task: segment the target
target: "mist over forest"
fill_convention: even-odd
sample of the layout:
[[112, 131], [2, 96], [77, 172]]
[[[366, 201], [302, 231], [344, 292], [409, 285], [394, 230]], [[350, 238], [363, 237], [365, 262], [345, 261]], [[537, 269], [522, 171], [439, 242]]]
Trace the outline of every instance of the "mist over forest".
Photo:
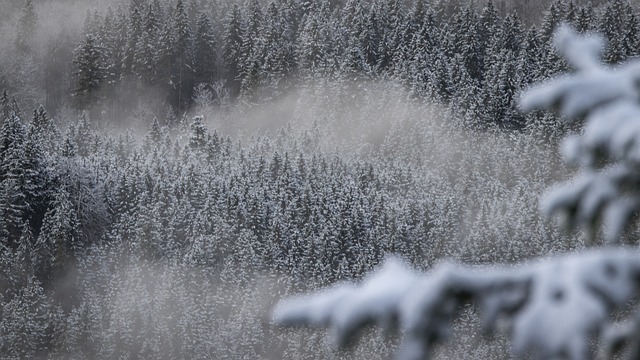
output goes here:
[[[399, 341], [372, 329], [351, 354], [332, 350], [324, 343], [322, 331], [277, 329], [269, 321], [269, 309], [283, 297], [346, 280], [357, 280], [393, 253], [419, 269], [429, 269], [444, 259], [483, 265], [513, 263], [585, 248], [588, 238], [582, 233], [565, 233], [538, 212], [538, 194], [573, 173], [561, 163], [558, 147], [562, 137], [581, 128], [548, 112], [521, 113], [516, 104], [521, 89], [573, 69], [552, 48], [552, 31], [563, 22], [582, 32], [599, 31], [609, 42], [603, 58], [610, 66], [640, 55], [640, 19], [635, 5], [625, 1], [536, 1], [322, 0], [224, 1], [184, 0], [78, 1], [10, 0], [0, 4], [0, 358], [25, 359], [148, 358], [161, 359], [390, 359]], [[463, 336], [438, 350], [436, 358], [507, 358], [510, 350], [504, 337]], [[478, 321], [470, 306], [456, 324], [458, 334], [477, 333]]]

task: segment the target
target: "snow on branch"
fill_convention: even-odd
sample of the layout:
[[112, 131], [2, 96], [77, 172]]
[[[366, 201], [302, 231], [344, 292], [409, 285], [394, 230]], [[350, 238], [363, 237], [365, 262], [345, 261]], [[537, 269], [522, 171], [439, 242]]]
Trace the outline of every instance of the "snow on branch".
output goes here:
[[528, 111], [553, 107], [567, 118], [585, 117], [584, 135], [568, 137], [564, 142], [562, 152], [567, 162], [579, 165], [583, 168], [570, 183], [561, 184], [544, 196], [541, 202], [541, 208], [545, 214], [560, 214], [569, 227], [584, 226], [593, 234], [598, 224], [603, 223], [605, 239], [610, 242], [616, 242], [640, 206], [640, 103], [640, 61], [636, 60], [615, 68], [607, 68], [599, 63], [604, 41], [596, 35], [579, 35], [564, 25], [556, 33], [555, 39], [558, 50], [577, 70], [575, 74], [536, 86], [523, 94], [520, 103], [523, 110]]
[[[391, 259], [359, 285], [339, 284], [321, 293], [293, 298], [280, 303], [273, 313], [273, 320], [279, 325], [329, 326], [336, 345], [343, 346], [350, 344], [359, 330], [369, 324], [374, 323], [387, 328], [397, 324], [406, 338], [400, 355], [401, 359], [422, 359], [427, 357], [434, 344], [448, 338], [452, 321], [461, 305], [470, 301], [479, 306], [484, 327], [488, 332], [495, 330], [500, 319], [506, 320], [511, 334], [514, 353], [519, 356], [532, 352], [541, 358], [589, 359], [590, 342], [595, 335], [605, 349], [615, 349], [635, 331], [616, 333], [608, 315], [621, 308], [637, 293], [640, 276], [640, 252], [636, 250], [615, 249], [556, 258], [519, 267], [476, 268], [446, 263], [423, 275], [418, 275], [396, 259]], [[638, 321], [628, 325], [638, 327]]]
[[572, 29], [566, 26], [561, 26], [556, 32], [554, 39], [557, 50], [577, 69], [576, 73], [535, 86], [523, 94], [520, 100], [520, 106], [525, 111], [553, 108], [557, 108], [562, 116], [573, 118], [583, 116], [601, 106], [606, 105], [619, 101], [637, 101], [638, 97], [637, 81], [640, 76], [640, 62], [632, 62], [615, 69], [610, 69], [601, 65], [600, 58], [604, 43], [601, 37], [595, 34], [583, 35], [576, 34]]

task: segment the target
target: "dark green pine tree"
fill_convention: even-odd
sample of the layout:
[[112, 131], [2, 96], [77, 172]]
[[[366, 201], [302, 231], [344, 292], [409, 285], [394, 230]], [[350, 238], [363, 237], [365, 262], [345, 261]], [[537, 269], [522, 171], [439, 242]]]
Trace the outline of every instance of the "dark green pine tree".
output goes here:
[[397, 39], [393, 40], [395, 47], [393, 58], [394, 77], [404, 83], [410, 83], [414, 75], [411, 71], [413, 59], [416, 54], [415, 49], [411, 46], [417, 44], [416, 37], [424, 26], [426, 17], [427, 7], [424, 0], [415, 0], [411, 9], [398, 26], [396, 35]]
[[144, 148], [147, 150], [151, 150], [156, 149], [161, 147], [161, 142], [164, 138], [164, 131], [156, 117], [155, 116], [152, 122], [151, 128], [145, 137], [144, 142]]
[[577, 8], [575, 3], [571, 0], [569, 2], [565, 4], [565, 12], [564, 21], [568, 24], [574, 27], [576, 26], [578, 21], [579, 15], [579, 8]]
[[[13, 184], [4, 181], [0, 181], [0, 218], [4, 219], [8, 219], [10, 212], [10, 208], [12, 200], [11, 197], [11, 192], [13, 189]], [[0, 261], [4, 261], [3, 257], [11, 253], [11, 249], [8, 247], [12, 239], [11, 229], [7, 220], [0, 223]]]
[[523, 39], [524, 33], [523, 27], [517, 14], [513, 13], [508, 15], [502, 22], [501, 26], [499, 26], [497, 30], [490, 39], [486, 61], [486, 65], [490, 67], [492, 59], [491, 58], [491, 54], [498, 54], [503, 50], [507, 50], [517, 54], [520, 51]]
[[478, 30], [480, 39], [483, 41], [488, 42], [488, 40], [492, 38], [495, 33], [500, 25], [500, 19], [497, 11], [492, 1], [490, 0], [487, 4], [483, 9], [479, 19], [479, 28]]
[[77, 123], [69, 128], [70, 132], [73, 137], [73, 144], [75, 144], [77, 155], [85, 157], [90, 155], [92, 152], [92, 146], [95, 142], [95, 136], [92, 130], [91, 119], [89, 115], [85, 112], [83, 112]]
[[18, 21], [17, 35], [15, 41], [15, 46], [18, 51], [22, 53], [31, 53], [38, 20], [33, 4], [33, 0], [26, 0], [22, 9], [21, 15]]
[[565, 59], [556, 52], [552, 37], [557, 26], [559, 26], [564, 18], [564, 3], [560, 0], [558, 0], [552, 4], [546, 13], [539, 31], [540, 37], [542, 41], [542, 56], [544, 59], [543, 64], [541, 68], [542, 72], [542, 79], [547, 79], [555, 75], [568, 69], [568, 65]]
[[430, 5], [427, 5], [425, 0], [414, 0], [411, 10], [408, 15], [408, 23], [410, 30], [410, 35], [418, 31], [422, 24], [425, 18], [425, 15]]
[[203, 118], [200, 116], [196, 116], [194, 119], [192, 124], [190, 125], [191, 131], [189, 139], [189, 147], [195, 150], [204, 150], [207, 143], [208, 137], [208, 132], [206, 127], [203, 123]]
[[565, 18], [563, 10], [564, 8], [562, 0], [556, 0], [551, 4], [549, 8], [545, 13], [542, 22], [540, 30], [542, 38], [545, 42], [551, 41], [554, 32], [557, 27], [562, 21]]
[[67, 134], [62, 142], [62, 143], [60, 151], [60, 155], [64, 158], [72, 158], [76, 156], [77, 154], [77, 146], [71, 137], [71, 134]]
[[35, 239], [31, 227], [27, 221], [22, 226], [22, 232], [18, 240], [14, 254], [14, 261], [15, 267], [11, 269], [15, 276], [11, 279], [15, 288], [21, 288], [28, 284], [29, 279], [35, 275], [38, 262], [35, 250]]
[[[110, 8], [101, 20], [95, 20], [96, 23], [90, 26], [92, 29], [90, 33], [93, 35], [95, 44], [100, 44], [101, 52], [101, 72], [102, 76], [100, 88], [100, 93], [105, 101], [106, 100], [105, 106], [100, 112], [108, 110], [114, 115], [115, 103], [120, 104], [122, 100], [130, 97], [129, 93], [124, 91], [120, 88], [116, 89], [116, 85], [122, 81], [123, 60], [127, 39], [127, 25], [128, 21], [126, 15], [120, 7], [116, 13]], [[52, 70], [46, 73], [52, 78], [49, 80], [53, 87], [62, 87], [59, 83], [59, 76], [55, 76], [58, 72], [60, 66], [53, 60], [50, 66]], [[63, 100], [54, 98], [53, 103], [47, 102], [47, 108], [51, 110], [55, 110]], [[60, 58], [67, 55], [63, 53], [57, 56]], [[72, 73], [76, 70], [72, 67], [69, 71]]]
[[367, 16], [362, 0], [348, 0], [342, 10], [341, 33], [341, 43], [344, 45], [341, 57], [341, 73], [345, 78], [356, 79], [365, 75], [371, 75], [373, 69], [370, 65], [367, 58], [369, 52], [375, 63], [375, 51], [377, 51], [370, 42], [367, 25]]
[[276, 6], [279, 10], [282, 21], [290, 30], [292, 34], [296, 34], [299, 32], [303, 17], [307, 12], [302, 11], [302, 7], [299, 1], [295, 0], [275, 0]]
[[472, 100], [478, 95], [479, 89], [479, 81], [473, 78], [469, 72], [465, 59], [462, 54], [456, 54], [452, 60], [451, 58], [450, 67], [451, 91], [450, 91], [454, 99], [453, 103], [462, 108], [467, 108], [471, 106], [473, 102]]
[[397, 45], [396, 45], [394, 40], [399, 39], [399, 35], [396, 34], [399, 28], [399, 24], [402, 23], [402, 9], [399, 3], [399, 0], [388, 1], [384, 0], [377, 0], [374, 4], [374, 6], [378, 15], [381, 32], [381, 37], [379, 45], [378, 54], [377, 71], [379, 74], [392, 73], [391, 68], [393, 60], [393, 52]]
[[5, 191], [7, 192], [4, 205], [5, 223], [7, 228], [12, 236], [19, 236], [19, 229], [24, 221], [29, 208], [23, 193], [19, 192], [19, 179], [24, 163], [24, 145], [26, 141], [27, 131], [25, 124], [22, 121], [13, 111], [9, 116], [5, 118], [0, 134], [0, 183]]
[[627, 3], [627, 9], [626, 11], [628, 15], [623, 29], [625, 29], [624, 44], [626, 55], [628, 57], [635, 57], [640, 55], [640, 21], [635, 11]]
[[429, 73], [429, 77], [427, 80], [426, 78], [427, 84], [426, 92], [428, 97], [439, 102], [446, 103], [451, 99], [453, 84], [451, 83], [450, 70], [450, 60], [440, 48], [433, 55], [433, 64]]
[[132, 67], [133, 73], [145, 84], [155, 84], [157, 77], [159, 38], [159, 21], [154, 7], [149, 5], [144, 21], [141, 35], [136, 45]]
[[304, 17], [295, 51], [296, 57], [302, 78], [309, 79], [314, 78], [316, 74], [320, 74], [324, 59], [325, 52], [323, 48], [326, 40], [323, 36], [320, 20], [314, 5], [310, 5], [311, 11]]
[[51, 147], [55, 146], [55, 136], [56, 130], [54, 124], [48, 121], [44, 112], [38, 112], [38, 117], [44, 121], [44, 126], [47, 130], [44, 139], [36, 131], [32, 131], [32, 126], [28, 127], [27, 135], [24, 152], [25, 157], [23, 170], [24, 174], [24, 191], [31, 210], [28, 216], [29, 222], [33, 229], [35, 234], [40, 227], [50, 199], [52, 183], [51, 163], [45, 152], [45, 146], [49, 145]]
[[4, 89], [2, 95], [0, 98], [0, 125], [2, 125], [5, 119], [9, 118], [9, 115], [10, 117], [12, 111], [11, 100], [6, 89]]
[[522, 75], [524, 85], [525, 84], [529, 84], [543, 80], [543, 75], [544, 73], [542, 68], [544, 65], [545, 59], [544, 57], [542, 40], [535, 26], [532, 26], [527, 32], [522, 43], [518, 62], [519, 70]]
[[477, 16], [470, 4], [455, 15], [453, 21], [453, 26], [449, 35], [453, 37], [452, 41], [454, 53], [460, 55], [463, 65], [471, 78], [480, 81], [482, 78], [482, 73], [484, 69], [481, 54], [483, 50], [479, 36], [481, 27]]
[[365, 23], [365, 31], [360, 34], [360, 42], [363, 48], [365, 61], [371, 70], [372, 74], [376, 74], [380, 54], [383, 32], [381, 17], [376, 7], [372, 7], [367, 15]]
[[282, 0], [277, 6], [279, 17], [277, 28], [281, 30], [282, 46], [278, 50], [280, 54], [275, 56], [279, 58], [278, 63], [277, 78], [278, 83], [284, 88], [290, 85], [288, 80], [293, 73], [297, 71], [297, 62], [295, 56], [295, 51], [297, 39], [301, 18], [299, 14], [299, 10], [295, 2], [291, 0]]
[[163, 17], [159, 16], [158, 45], [156, 51], [156, 82], [166, 94], [170, 94], [172, 87], [171, 77], [172, 65], [174, 55], [173, 46], [174, 41], [173, 36], [172, 24], [170, 20], [170, 16], [168, 14]]
[[590, 3], [588, 6], [579, 8], [575, 23], [576, 30], [582, 33], [584, 33], [592, 30], [594, 26], [594, 11], [593, 7]]
[[441, 43], [440, 32], [436, 25], [434, 13], [430, 9], [426, 12], [423, 24], [413, 36], [409, 44], [408, 51], [412, 56], [408, 62], [409, 66], [406, 69], [405, 77], [411, 79], [411, 83], [410, 87], [413, 94], [427, 94], [428, 92], [430, 77], [433, 66], [434, 55]]
[[134, 66], [134, 61], [139, 40], [142, 35], [143, 29], [143, 24], [142, 17], [138, 8], [139, 7], [133, 7], [129, 16], [129, 20], [127, 32], [127, 38], [126, 45], [124, 49], [123, 60], [123, 75], [133, 74]]
[[269, 97], [277, 96], [286, 90], [288, 86], [289, 75], [292, 73], [295, 66], [295, 57], [294, 47], [295, 41], [293, 32], [284, 16], [284, 10], [280, 8], [274, 3], [270, 3], [267, 8], [264, 20], [260, 27], [260, 32], [261, 36], [255, 49], [255, 56], [262, 57], [259, 87], [264, 89], [263, 94]]
[[[121, 56], [123, 51], [124, 43], [123, 40], [121, 45], [118, 38], [119, 30], [119, 20], [111, 8], [110, 8], [105, 15], [102, 23], [96, 35], [96, 37], [103, 46], [104, 60], [103, 58], [104, 76], [104, 84], [113, 87], [120, 79], [122, 64], [122, 60]], [[114, 96], [110, 92], [109, 96]]]
[[481, 105], [477, 108], [482, 109], [480, 114], [482, 119], [489, 124], [497, 125], [502, 128], [511, 129], [521, 129], [524, 125], [523, 118], [518, 112], [516, 107], [517, 95], [522, 86], [522, 80], [521, 75], [518, 71], [517, 60], [518, 53], [508, 49], [503, 49], [497, 54], [495, 54], [494, 59], [490, 65], [485, 76], [485, 83], [483, 87], [481, 96], [478, 97]]
[[196, 84], [205, 83], [211, 86], [216, 80], [218, 73], [217, 46], [213, 27], [211, 21], [206, 13], [202, 12], [198, 17], [194, 37], [194, 75]]
[[132, 68], [132, 72], [142, 84], [151, 84], [154, 82], [156, 73], [155, 54], [155, 45], [151, 35], [147, 32], [143, 31], [137, 42], [136, 49], [133, 59]]
[[608, 3], [600, 19], [598, 29], [601, 34], [606, 38], [608, 42], [603, 58], [608, 64], [618, 64], [627, 58], [627, 52], [625, 46], [625, 33], [627, 29], [623, 27], [627, 25], [628, 14], [625, 12], [626, 8], [621, 0], [614, 0]]
[[95, 36], [87, 34], [80, 45], [75, 49], [73, 61], [75, 68], [75, 87], [73, 95], [79, 108], [84, 109], [94, 106], [99, 99], [98, 91], [99, 91], [105, 78], [104, 63], [104, 55], [102, 46], [96, 42]]
[[16, 290], [12, 297], [7, 299], [2, 305], [2, 319], [0, 319], [0, 337], [4, 340], [0, 344], [0, 352], [5, 358], [28, 359], [40, 357], [43, 351], [48, 348], [49, 314], [50, 304], [41, 283], [33, 277], [29, 277], [25, 286]]
[[485, 62], [488, 55], [487, 53], [490, 45], [491, 40], [496, 32], [498, 32], [501, 25], [501, 22], [496, 9], [492, 1], [489, 1], [480, 14], [478, 21], [478, 36], [479, 44], [478, 42], [479, 60], [483, 70], [481, 72], [483, 75], [486, 68]]
[[328, 75], [327, 68], [331, 58], [331, 50], [332, 51], [330, 34], [329, 21], [330, 16], [329, 9], [329, 5], [327, 1], [322, 1], [318, 2], [314, 2], [307, 15], [303, 18], [300, 33], [297, 39], [295, 52], [298, 68], [303, 78], [319, 78], [324, 75]]
[[98, 12], [97, 11], [93, 13], [89, 10], [87, 9], [85, 13], [85, 17], [83, 25], [82, 32], [84, 34], [92, 34], [96, 35], [98, 31], [100, 21]]
[[240, 94], [246, 98], [250, 98], [253, 91], [257, 88], [261, 74], [263, 58], [259, 53], [258, 42], [261, 37], [260, 32], [263, 20], [262, 8], [257, 0], [250, 0], [247, 5], [244, 16], [245, 20], [241, 35], [242, 40], [238, 55], [240, 85]]
[[10, 239], [17, 240], [22, 230], [22, 226], [26, 221], [35, 229], [39, 228], [43, 213], [42, 208], [46, 206], [48, 182], [48, 172], [43, 153], [36, 138], [30, 139], [27, 133], [27, 128], [20, 118], [13, 112], [5, 121], [0, 132], [0, 182], [2, 189], [4, 205], [2, 203], [6, 231]]
[[68, 267], [77, 256], [84, 245], [79, 242], [78, 229], [78, 219], [75, 208], [66, 189], [60, 188], [56, 193], [44, 217], [40, 233], [37, 239], [35, 248], [38, 258], [38, 263], [40, 267], [38, 277], [44, 281], [54, 280], [58, 276], [64, 274]]
[[240, 72], [241, 68], [240, 59], [240, 54], [242, 43], [242, 22], [241, 13], [237, 4], [235, 2], [228, 14], [227, 14], [224, 26], [224, 30], [222, 36], [222, 63], [225, 73], [224, 77], [231, 96], [237, 96], [240, 89]]
[[177, 109], [184, 109], [191, 103], [194, 85], [192, 33], [191, 26], [182, 0], [178, 0], [172, 15], [170, 41], [171, 45], [170, 80], [170, 104]]
[[60, 131], [53, 118], [49, 117], [44, 108], [41, 105], [38, 109], [34, 110], [32, 120], [29, 126], [28, 133], [28, 137], [34, 141], [40, 144], [43, 150], [48, 153], [53, 153], [58, 150], [61, 139]]

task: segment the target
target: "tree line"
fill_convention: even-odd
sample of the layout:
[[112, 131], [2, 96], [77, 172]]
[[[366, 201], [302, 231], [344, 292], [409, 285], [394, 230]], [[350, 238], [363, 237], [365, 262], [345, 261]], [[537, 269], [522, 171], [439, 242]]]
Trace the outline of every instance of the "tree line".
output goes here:
[[453, 10], [441, 3], [360, 0], [307, 2], [279, 0], [263, 4], [256, 0], [243, 3], [228, 4], [156, 0], [147, 2], [135, 1], [104, 11], [88, 12], [81, 36], [70, 43], [51, 46], [37, 55], [30, 51], [39, 21], [31, 1], [27, 1], [18, 22], [15, 47], [28, 57], [30, 53], [44, 63], [44, 87], [47, 107], [52, 111], [66, 103], [80, 109], [93, 109], [93, 114], [118, 118], [137, 106], [147, 95], [156, 98], [155, 106], [170, 107], [179, 113], [188, 109], [203, 90], [209, 91], [215, 99], [231, 99], [250, 103], [268, 102], [304, 85], [327, 81], [346, 83], [375, 79], [402, 83], [413, 96], [451, 104], [460, 110], [470, 124], [482, 128], [493, 125], [520, 130], [527, 122], [515, 109], [515, 96], [524, 86], [550, 77], [569, 68], [549, 43], [553, 30], [559, 23], [568, 22], [581, 32], [598, 31], [611, 43], [603, 59], [612, 65], [637, 55], [640, 46], [637, 12], [629, 2], [618, 0], [601, 4], [558, 0], [552, 3], [536, 25], [526, 24], [517, 11], [503, 15], [490, 0], [480, 11], [471, 4], [460, 4]]

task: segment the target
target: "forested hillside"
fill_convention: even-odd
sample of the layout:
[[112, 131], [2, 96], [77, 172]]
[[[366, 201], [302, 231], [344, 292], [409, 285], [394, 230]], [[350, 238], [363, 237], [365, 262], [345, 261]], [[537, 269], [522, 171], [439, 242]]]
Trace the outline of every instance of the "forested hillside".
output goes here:
[[[142, 1], [90, 5], [84, 20], [57, 25], [48, 16], [63, 20], [66, 3], [25, 1], [0, 4], [2, 36], [0, 67], [0, 123], [0, 358], [250, 358], [390, 358], [396, 342], [377, 334], [353, 354], [328, 351], [318, 332], [292, 332], [271, 326], [266, 311], [281, 296], [359, 277], [393, 253], [426, 270], [445, 257], [471, 264], [509, 263], [584, 248], [585, 236], [561, 232], [538, 213], [537, 196], [552, 183], [569, 177], [557, 154], [560, 136], [575, 130], [550, 112], [519, 113], [515, 104], [522, 88], [570, 69], [550, 44], [554, 27], [565, 21], [580, 31], [598, 30], [610, 41], [604, 59], [614, 65], [640, 54], [640, 24], [634, 7], [627, 2], [553, 2], [543, 14], [486, 3], [472, 5], [422, 1], [408, 2], [378, 0], [318, 1], [276, 0], [272, 2]], [[439, 354], [456, 358], [503, 358], [509, 351], [500, 338], [490, 342], [472, 336]], [[462, 332], [474, 325], [471, 308], [459, 327]]]

